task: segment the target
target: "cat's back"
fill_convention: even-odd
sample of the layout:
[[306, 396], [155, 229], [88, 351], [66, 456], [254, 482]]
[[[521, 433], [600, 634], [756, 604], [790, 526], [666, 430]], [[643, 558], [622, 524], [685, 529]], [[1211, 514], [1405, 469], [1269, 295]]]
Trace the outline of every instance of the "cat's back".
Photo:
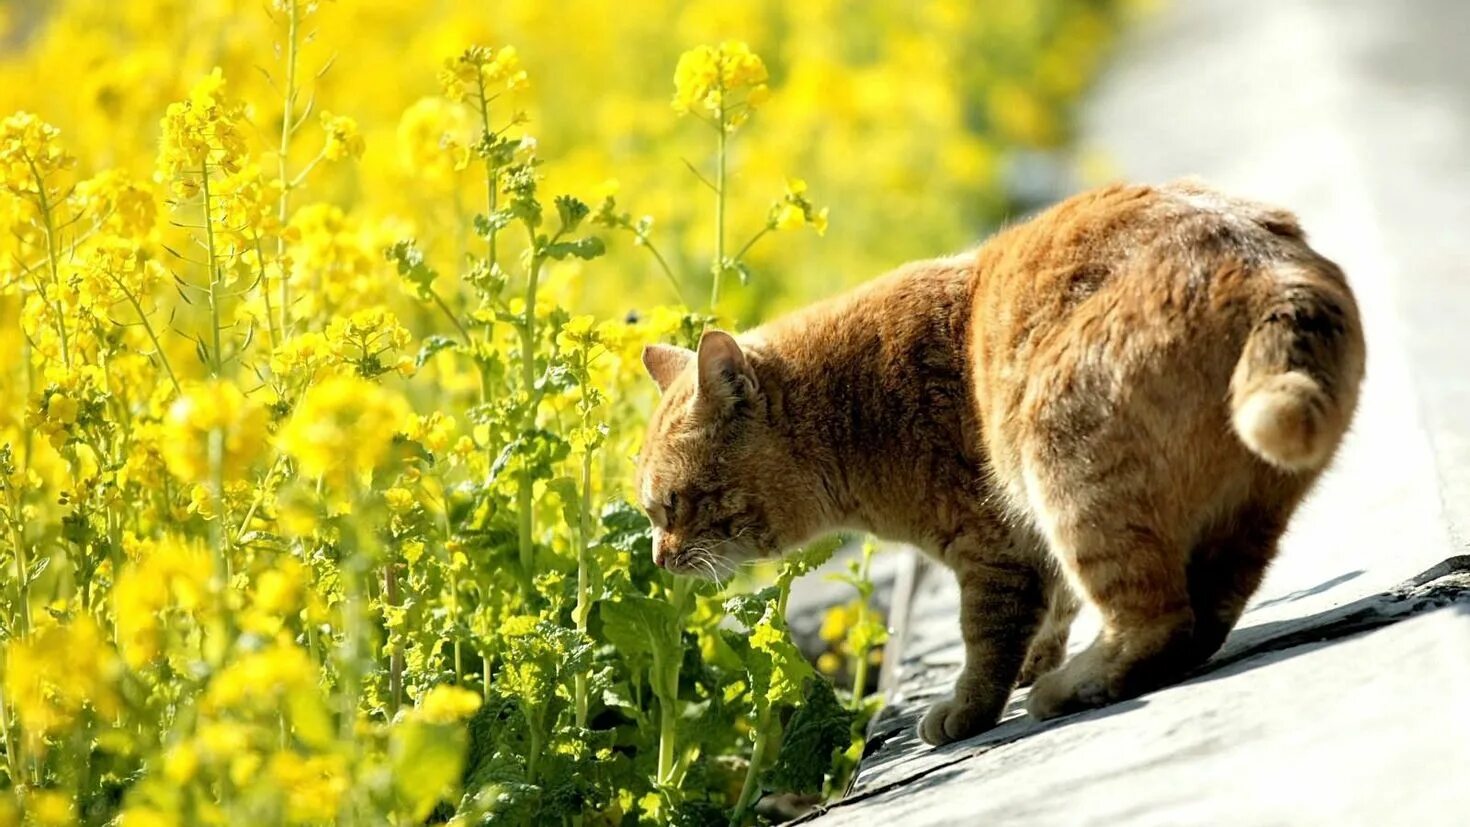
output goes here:
[[927, 367], [960, 378], [963, 373], [975, 285], [975, 260], [972, 252], [948, 257], [912, 262], [847, 291], [784, 316], [746, 334], [751, 342], [779, 342], [782, 350], [809, 364], [814, 375], [845, 376], [852, 367], [897, 381]]
[[1227, 196], [1195, 181], [1184, 180], [1160, 186], [1114, 185], [1077, 195], [994, 237], [977, 252], [978, 279], [973, 320], [975, 355], [982, 395], [1020, 393], [1019, 382], [1038, 367], [1037, 360], [1054, 359], [1085, 345], [1094, 348], [1093, 358], [1115, 360], [1114, 368], [1127, 372], [1139, 361], [1130, 354], [1149, 352], [1155, 357], [1187, 339], [1215, 336], [1209, 352], [1218, 355], [1221, 370], [1232, 366], [1254, 319], [1252, 309], [1271, 291], [1269, 270], [1291, 262], [1311, 267], [1333, 267], [1309, 248], [1294, 215], [1269, 206]]
[[1164, 452], [1199, 485], [1208, 487], [1229, 466], [1248, 468], [1257, 462], [1231, 431], [1232, 399], [1250, 373], [1247, 344], [1256, 331], [1281, 329], [1285, 349], [1273, 346], [1271, 359], [1314, 375], [1331, 375], [1343, 364], [1344, 417], [1350, 415], [1361, 350], [1355, 307], [1340, 270], [1309, 247], [1295, 218], [1284, 210], [1225, 195], [1196, 182], [1182, 181], [1160, 186], [1113, 186], [1078, 195], [996, 236], [979, 251], [973, 322], [973, 374], [979, 415], [992, 468], [1014, 488], [1020, 485], [1022, 452], [1043, 435], [1049, 445], [1086, 445], [1106, 462], [1135, 462], [1144, 444]]

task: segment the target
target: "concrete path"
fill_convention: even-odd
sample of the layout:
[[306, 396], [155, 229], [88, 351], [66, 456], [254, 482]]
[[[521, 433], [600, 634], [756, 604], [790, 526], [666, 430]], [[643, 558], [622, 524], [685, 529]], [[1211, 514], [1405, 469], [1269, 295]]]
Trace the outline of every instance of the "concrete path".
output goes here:
[[[1007, 723], [978, 738], [936, 750], [919, 743], [912, 728], [928, 701], [945, 693], [961, 660], [955, 587], [948, 573], [931, 567], [919, 576], [884, 715], [875, 723], [867, 755], [847, 798], [808, 819], [819, 824], [1470, 824], [1470, 526], [1470, 50], [1470, 5], [1456, 0], [1179, 0], [1133, 32], [1084, 116], [1084, 140], [1113, 159], [1122, 177], [1150, 182], [1197, 174], [1228, 191], [1281, 204], [1297, 212], [1316, 247], [1345, 268], [1362, 305], [1369, 349], [1368, 375], [1356, 424], [1334, 468], [1296, 520], [1277, 563], [1223, 652], [1190, 681], [1125, 704], [1041, 725], [1020, 714], [1016, 697]], [[1084, 645], [1095, 627], [1084, 617], [1076, 634]]]

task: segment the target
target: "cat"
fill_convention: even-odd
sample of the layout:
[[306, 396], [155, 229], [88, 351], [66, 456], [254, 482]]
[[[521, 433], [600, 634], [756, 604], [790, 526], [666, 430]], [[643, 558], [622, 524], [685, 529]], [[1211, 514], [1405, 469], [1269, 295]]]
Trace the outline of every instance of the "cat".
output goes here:
[[[970, 254], [910, 264], [858, 288], [739, 335], [708, 329], [694, 351], [660, 344], [645, 349], [643, 363], [661, 391], [636, 468], [639, 497], [654, 527], [654, 562], [676, 573], [710, 576], [843, 528], [915, 545], [951, 568], [958, 579], [965, 660], [950, 696], [932, 705], [919, 725], [921, 738], [939, 746], [994, 727], [1016, 684], [1032, 682], [1027, 710], [1041, 720], [1134, 697], [1178, 679], [1217, 651], [1258, 585], [1291, 515], [1332, 458], [1354, 414], [1366, 354], [1356, 302], [1339, 268], [1310, 248], [1293, 214], [1224, 195], [1191, 180], [1161, 186], [1116, 185], [1078, 195], [996, 235]], [[1082, 600], [1097, 607], [1103, 628], [1091, 646], [1064, 662], [1068, 630]]]

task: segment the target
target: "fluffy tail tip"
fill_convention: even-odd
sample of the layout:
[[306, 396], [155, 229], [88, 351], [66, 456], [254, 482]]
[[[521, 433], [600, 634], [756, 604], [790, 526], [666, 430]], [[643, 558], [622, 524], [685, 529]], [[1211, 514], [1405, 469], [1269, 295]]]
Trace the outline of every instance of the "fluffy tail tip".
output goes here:
[[1245, 445], [1268, 463], [1287, 471], [1304, 471], [1321, 467], [1329, 460], [1341, 436], [1331, 417], [1332, 401], [1320, 384], [1305, 373], [1293, 371], [1271, 376], [1247, 391], [1234, 407], [1233, 424]]

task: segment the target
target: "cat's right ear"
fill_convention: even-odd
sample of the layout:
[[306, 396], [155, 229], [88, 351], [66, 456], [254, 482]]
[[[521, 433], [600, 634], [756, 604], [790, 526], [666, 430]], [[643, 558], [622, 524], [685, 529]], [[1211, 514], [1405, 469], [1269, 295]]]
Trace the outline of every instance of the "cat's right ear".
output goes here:
[[695, 352], [686, 348], [661, 344], [646, 345], [642, 353], [642, 361], [650, 376], [657, 384], [661, 392], [666, 391], [669, 386], [695, 356]]

